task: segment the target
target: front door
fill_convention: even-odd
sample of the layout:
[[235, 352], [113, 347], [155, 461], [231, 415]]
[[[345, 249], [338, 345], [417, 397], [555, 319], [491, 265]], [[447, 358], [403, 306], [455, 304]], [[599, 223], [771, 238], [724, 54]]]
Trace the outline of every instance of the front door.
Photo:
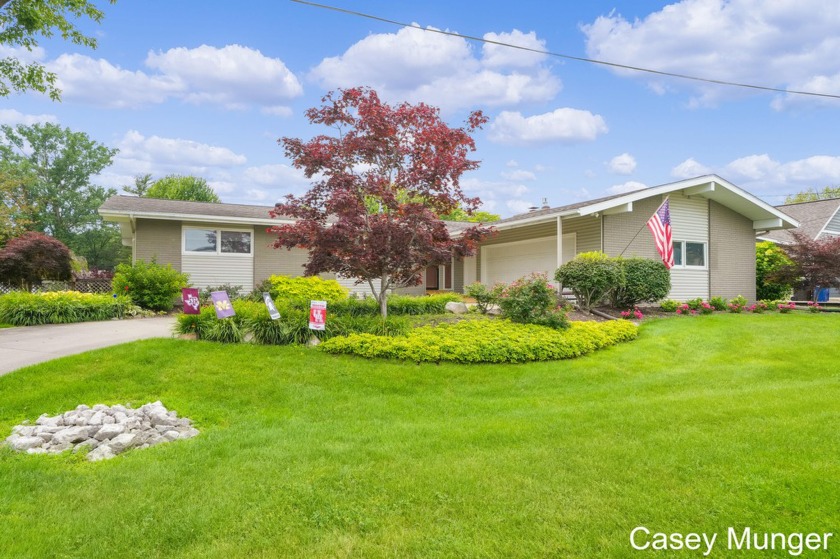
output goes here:
[[439, 290], [440, 287], [439, 282], [439, 266], [429, 266], [426, 270], [426, 290]]

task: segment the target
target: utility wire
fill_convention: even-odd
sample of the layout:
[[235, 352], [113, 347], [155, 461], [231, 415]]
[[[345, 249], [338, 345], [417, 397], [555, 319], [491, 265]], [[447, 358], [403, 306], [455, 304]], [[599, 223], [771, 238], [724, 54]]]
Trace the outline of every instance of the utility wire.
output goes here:
[[779, 88], [700, 77], [691, 75], [657, 70], [565, 54], [507, 43], [459, 33], [431, 28], [423, 28], [418, 25], [411, 24], [352, 10], [337, 7], [304, 0], [290, 0], [293, 2], [309, 6], [338, 12], [403, 27], [409, 27], [423, 31], [461, 38], [467, 40], [506, 47], [550, 56], [564, 59], [595, 64], [639, 72], [713, 84], [797, 95], [836, 99], [840, 99], [840, 94], [831, 94]]

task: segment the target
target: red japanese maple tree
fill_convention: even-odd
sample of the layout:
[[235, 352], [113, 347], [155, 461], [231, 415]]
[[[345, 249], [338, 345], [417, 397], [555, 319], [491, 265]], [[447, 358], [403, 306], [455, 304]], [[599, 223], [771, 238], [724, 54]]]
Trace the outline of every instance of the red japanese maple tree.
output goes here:
[[60, 241], [54, 238], [38, 232], [27, 232], [20, 236], [9, 240], [7, 244], [0, 251], [0, 281], [22, 287], [29, 292], [32, 286], [38, 284], [43, 280], [66, 280], [71, 278], [71, 263], [72, 257], [69, 248]]
[[799, 283], [806, 291], [808, 297], [817, 300], [817, 287], [840, 287], [840, 237], [829, 236], [816, 240], [801, 232], [793, 231], [794, 242], [782, 247], [792, 261], [792, 265], [783, 267], [774, 274], [773, 278], [793, 284]]
[[310, 108], [306, 114], [311, 123], [335, 128], [337, 135], [319, 135], [308, 141], [285, 137], [279, 140], [293, 164], [314, 181], [309, 191], [298, 197], [290, 195], [275, 207], [271, 215], [293, 217], [296, 222], [272, 227], [278, 236], [274, 248], [303, 248], [310, 251], [304, 274], [335, 273], [367, 282], [378, 301], [382, 317], [387, 316], [387, 293], [394, 288], [418, 285], [422, 282], [421, 273], [428, 266], [440, 265], [474, 253], [477, 244], [490, 230], [478, 224], [464, 229], [454, 239], [439, 217], [461, 208], [472, 214], [481, 200], [465, 196], [458, 181], [464, 172], [477, 168], [479, 163], [467, 157], [476, 147], [470, 134], [488, 120], [479, 112], [471, 113], [463, 128], [450, 128], [440, 117], [438, 109], [421, 103], [390, 105], [380, 100], [376, 92], [368, 88], [352, 88], [329, 93], [320, 108]]

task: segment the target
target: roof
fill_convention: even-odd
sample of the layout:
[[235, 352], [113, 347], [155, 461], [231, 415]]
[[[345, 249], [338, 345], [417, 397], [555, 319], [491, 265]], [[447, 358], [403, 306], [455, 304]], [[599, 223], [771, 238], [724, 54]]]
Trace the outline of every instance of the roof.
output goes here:
[[792, 229], [799, 225], [798, 221], [783, 211], [779, 210], [740, 188], [716, 175], [706, 175], [698, 177], [630, 192], [562, 206], [532, 211], [492, 223], [494, 227], [501, 229], [513, 228], [528, 224], [547, 222], [561, 218], [632, 211], [634, 202], [656, 196], [679, 192], [685, 195], [713, 200], [753, 220], [753, 229], [765, 231], [780, 229]]
[[136, 217], [155, 219], [190, 221], [204, 221], [212, 220], [230, 223], [275, 224], [284, 218], [271, 219], [269, 213], [275, 206], [264, 206], [173, 200], [120, 195], [115, 195], [106, 200], [99, 209], [100, 215], [114, 221], [125, 221]]
[[[840, 198], [781, 205], [776, 208], [800, 221], [800, 226], [795, 230], [805, 234], [812, 239], [818, 238], [828, 223], [840, 209]], [[791, 231], [772, 231], [761, 235], [761, 238], [783, 244], [793, 242]]]

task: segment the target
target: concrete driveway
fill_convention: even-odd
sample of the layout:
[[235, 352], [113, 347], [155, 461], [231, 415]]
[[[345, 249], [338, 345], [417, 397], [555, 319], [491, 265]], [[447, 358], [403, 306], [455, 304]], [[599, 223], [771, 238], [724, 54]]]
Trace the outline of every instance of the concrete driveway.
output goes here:
[[172, 329], [177, 319], [173, 316], [105, 321], [55, 325], [48, 325], [0, 329], [0, 376], [22, 367], [47, 361], [60, 357], [76, 354], [95, 349], [143, 339], [159, 337], [173, 337]]

